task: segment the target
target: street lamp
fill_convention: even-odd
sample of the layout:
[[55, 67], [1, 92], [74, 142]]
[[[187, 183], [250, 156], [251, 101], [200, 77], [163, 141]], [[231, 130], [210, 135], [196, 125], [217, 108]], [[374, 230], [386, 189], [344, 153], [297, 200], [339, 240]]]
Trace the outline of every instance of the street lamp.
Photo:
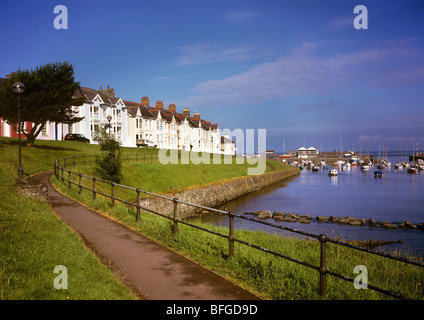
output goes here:
[[177, 141], [178, 145], [177, 147], [178, 155], [178, 159], [180, 159], [181, 150], [180, 149], [180, 129], [177, 129]]
[[23, 175], [23, 170], [21, 158], [21, 130], [20, 111], [20, 104], [19, 95], [24, 92], [25, 88], [25, 87], [21, 82], [17, 82], [12, 85], [12, 87], [14, 92], [18, 94], [18, 130], [19, 150], [19, 160], [18, 175], [21, 176]]
[[112, 119], [112, 117], [113, 116], [109, 115], [108, 114], [107, 119], [109, 122], [109, 135], [110, 137], [111, 124], [110, 123]]

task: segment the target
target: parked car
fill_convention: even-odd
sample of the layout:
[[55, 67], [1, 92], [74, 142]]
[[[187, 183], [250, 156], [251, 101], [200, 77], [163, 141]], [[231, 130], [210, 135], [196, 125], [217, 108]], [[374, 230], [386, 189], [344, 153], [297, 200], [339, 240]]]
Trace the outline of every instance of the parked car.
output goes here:
[[143, 147], [150, 148], [148, 147], [154, 148], [158, 147], [157, 146], [154, 142], [148, 139], [140, 139], [136, 141], [136, 144], [139, 149], [139, 147]]
[[77, 141], [90, 143], [90, 140], [83, 135], [81, 134], [69, 133], [65, 136], [64, 140], [67, 141]]

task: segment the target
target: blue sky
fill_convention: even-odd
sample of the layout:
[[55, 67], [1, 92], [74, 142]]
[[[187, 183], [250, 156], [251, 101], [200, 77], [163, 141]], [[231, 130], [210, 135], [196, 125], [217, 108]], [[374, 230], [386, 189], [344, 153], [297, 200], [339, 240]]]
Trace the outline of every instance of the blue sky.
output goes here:
[[[175, 103], [180, 112], [184, 106], [200, 113], [202, 118], [229, 129], [267, 129], [267, 148], [282, 151], [284, 141], [286, 151], [312, 145], [325, 151], [340, 148], [340, 140], [346, 148], [377, 150], [386, 141], [390, 149], [409, 150], [417, 142], [424, 151], [424, 4], [421, 0], [343, 0], [253, 1], [215, 0], [97, 1], [63, 0], [27, 1], [2, 1], [0, 15], [0, 77], [19, 69], [30, 69], [45, 63], [66, 60], [74, 65], [77, 79], [83, 86], [95, 89], [109, 85], [114, 88], [117, 95], [125, 100], [140, 101], [142, 96], [149, 96], [151, 103], [161, 99], [165, 105]], [[65, 5], [68, 10], [68, 30], [56, 30], [52, 24], [56, 16], [53, 12], [55, 5]], [[355, 5], [365, 5], [368, 11], [368, 29], [356, 30], [352, 24], [356, 16], [353, 12]]]

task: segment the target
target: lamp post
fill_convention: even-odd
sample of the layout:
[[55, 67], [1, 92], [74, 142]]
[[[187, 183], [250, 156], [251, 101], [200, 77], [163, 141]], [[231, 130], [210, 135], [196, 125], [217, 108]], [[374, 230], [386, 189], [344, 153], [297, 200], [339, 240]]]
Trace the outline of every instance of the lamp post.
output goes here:
[[112, 117], [113, 116], [109, 115], [108, 114], [107, 119], [109, 123], [109, 137], [110, 137], [111, 123], [110, 125], [112, 118]]
[[20, 104], [19, 95], [24, 92], [25, 88], [23, 84], [20, 82], [15, 82], [12, 86], [14, 92], [18, 94], [18, 130], [19, 150], [19, 160], [18, 175], [21, 176], [23, 175], [23, 168], [21, 158], [21, 130], [20, 111]]

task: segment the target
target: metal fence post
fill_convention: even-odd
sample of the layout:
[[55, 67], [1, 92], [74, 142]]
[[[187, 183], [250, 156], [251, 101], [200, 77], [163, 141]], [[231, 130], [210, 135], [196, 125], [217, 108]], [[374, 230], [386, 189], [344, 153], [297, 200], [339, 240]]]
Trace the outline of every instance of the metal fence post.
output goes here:
[[71, 170], [68, 170], [68, 189], [71, 189]]
[[229, 238], [228, 236], [229, 242], [229, 257], [233, 257], [234, 255], [234, 239], [235, 241], [234, 232], [234, 214], [230, 211], [228, 212], [229, 218]]
[[92, 178], [93, 182], [93, 201], [97, 200], [96, 199], [96, 178], [94, 177]]
[[319, 289], [321, 297], [325, 297], [327, 293], [327, 286], [326, 275], [328, 268], [327, 270], [326, 259], [326, 242], [328, 238], [325, 234], [321, 234], [317, 237], [320, 242], [320, 265], [319, 269], [320, 277], [320, 289]]
[[136, 190], [137, 194], [137, 204], [136, 206], [137, 210], [136, 221], [139, 221], [140, 219], [140, 193], [141, 189], [137, 188]]
[[111, 191], [112, 207], [116, 206], [115, 205], [115, 189], [114, 187], [115, 183], [113, 182], [111, 182]]
[[64, 173], [64, 169], [62, 165], [61, 170], [61, 179], [63, 184], [64, 182], [64, 175], [63, 177]]
[[173, 201], [174, 205], [173, 214], [174, 214], [173, 219], [174, 223], [173, 228], [173, 233], [175, 236], [178, 232], [178, 198], [174, 198]]
[[82, 192], [82, 175], [83, 174], [79, 173], [79, 194], [83, 193]]

